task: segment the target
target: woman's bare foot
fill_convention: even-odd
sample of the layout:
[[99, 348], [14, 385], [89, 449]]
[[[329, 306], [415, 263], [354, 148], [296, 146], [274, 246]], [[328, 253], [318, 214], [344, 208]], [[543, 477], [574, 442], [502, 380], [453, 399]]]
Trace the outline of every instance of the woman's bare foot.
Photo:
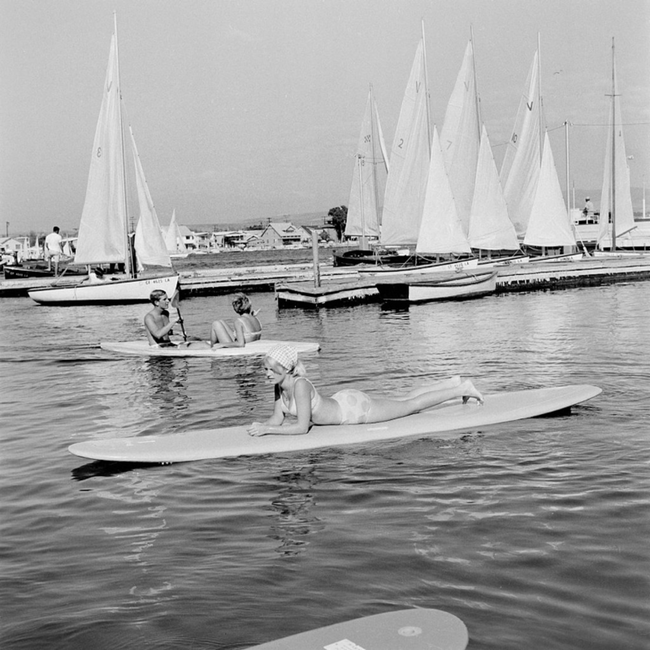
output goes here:
[[470, 399], [476, 399], [479, 404], [483, 404], [484, 400], [482, 394], [478, 391], [470, 380], [464, 380], [460, 386], [462, 390], [462, 401], [465, 405]]

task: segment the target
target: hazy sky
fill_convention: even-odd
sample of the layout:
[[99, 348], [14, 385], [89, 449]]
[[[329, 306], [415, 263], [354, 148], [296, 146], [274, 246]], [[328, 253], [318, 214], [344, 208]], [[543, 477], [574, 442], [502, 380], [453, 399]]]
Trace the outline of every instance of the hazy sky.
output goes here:
[[601, 186], [611, 75], [611, 39], [615, 37], [619, 84], [633, 187], [650, 181], [650, 0], [0, 0], [0, 234], [9, 220], [9, 232], [49, 231], [55, 223], [68, 230], [79, 225], [113, 26], [113, 9], [117, 11], [122, 91], [147, 179], [162, 224], [167, 224], [175, 207], [180, 224], [230, 222], [320, 211], [348, 202], [354, 155], [369, 84], [373, 84], [386, 143], [389, 150], [403, 94], [424, 18], [433, 119], [439, 127], [473, 26], [482, 111], [498, 164], [513, 125], [519, 101], [540, 33], [543, 92], [547, 124], [562, 186], [565, 176], [564, 120], [571, 121], [571, 179], [578, 189], [593, 189]]

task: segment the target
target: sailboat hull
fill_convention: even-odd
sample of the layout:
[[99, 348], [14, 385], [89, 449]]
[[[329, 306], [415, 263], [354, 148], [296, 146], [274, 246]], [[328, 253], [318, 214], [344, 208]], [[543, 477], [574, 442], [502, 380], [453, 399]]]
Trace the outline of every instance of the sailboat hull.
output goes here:
[[454, 274], [445, 275], [439, 279], [432, 279], [419, 281], [392, 283], [381, 283], [377, 285], [381, 298], [384, 302], [413, 303], [429, 302], [439, 300], [460, 299], [477, 297], [492, 293], [496, 290], [497, 270], [474, 274], [470, 273]]
[[178, 275], [165, 276], [118, 280], [93, 283], [83, 283], [73, 286], [40, 288], [29, 291], [29, 297], [40, 304], [57, 306], [91, 304], [119, 304], [148, 302], [150, 293], [155, 290], [164, 290], [169, 297], [174, 294], [178, 286]]
[[411, 256], [410, 261], [416, 260], [420, 263], [414, 263], [392, 266], [363, 267], [358, 269], [361, 276], [374, 276], [378, 278], [383, 277], [387, 279], [392, 277], [399, 278], [404, 282], [413, 278], [417, 279], [422, 276], [426, 276], [432, 273], [458, 271], [458, 272], [477, 267], [479, 260], [475, 257], [432, 263], [421, 263], [420, 260], [425, 258], [419, 258]]

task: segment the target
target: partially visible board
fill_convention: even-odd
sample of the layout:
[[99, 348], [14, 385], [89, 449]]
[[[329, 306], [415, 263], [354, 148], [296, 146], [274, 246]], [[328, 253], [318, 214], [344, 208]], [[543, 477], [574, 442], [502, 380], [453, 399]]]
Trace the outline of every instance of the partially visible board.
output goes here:
[[317, 352], [320, 348], [319, 342], [301, 341], [286, 341], [263, 339], [257, 341], [249, 342], [243, 347], [215, 347], [211, 348], [199, 347], [158, 347], [149, 345], [148, 341], [143, 340], [120, 342], [100, 342], [101, 349], [127, 355], [175, 357], [205, 357], [214, 358], [238, 356], [263, 356], [273, 347], [281, 343], [294, 347], [298, 353]]
[[249, 650], [465, 650], [468, 643], [468, 632], [464, 623], [457, 617], [444, 611], [433, 609], [406, 609], [357, 619], [298, 634], [250, 648]]
[[268, 435], [254, 438], [248, 434], [248, 425], [186, 432], [161, 436], [142, 436], [88, 441], [74, 444], [68, 448], [71, 453], [86, 458], [119, 462], [166, 463], [241, 456], [291, 452], [319, 448], [368, 443], [419, 435], [435, 438], [455, 437], [468, 430], [483, 429], [491, 425], [557, 412], [592, 398], [601, 392], [600, 388], [588, 385], [576, 385], [484, 395], [484, 404], [480, 405], [473, 401], [463, 404], [458, 400], [406, 417], [384, 422], [368, 424], [313, 426], [306, 435]]

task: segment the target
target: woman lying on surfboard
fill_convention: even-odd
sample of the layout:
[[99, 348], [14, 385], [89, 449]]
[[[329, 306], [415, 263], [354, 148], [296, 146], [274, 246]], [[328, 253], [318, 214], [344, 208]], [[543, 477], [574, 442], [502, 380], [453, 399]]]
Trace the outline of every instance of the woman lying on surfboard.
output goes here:
[[[400, 398], [374, 397], [358, 390], [348, 389], [337, 392], [331, 397], [321, 396], [308, 377], [295, 349], [282, 343], [269, 350], [264, 360], [267, 378], [275, 384], [275, 403], [273, 415], [265, 422], [253, 422], [248, 431], [251, 436], [261, 436], [270, 434], [305, 435], [312, 425], [338, 425], [382, 422], [410, 415], [457, 397], [462, 397], [464, 403], [473, 398], [479, 403], [483, 402], [482, 396], [470, 380], [463, 380], [459, 377], [450, 378], [414, 390]], [[285, 424], [286, 414], [295, 416], [296, 420]]]

